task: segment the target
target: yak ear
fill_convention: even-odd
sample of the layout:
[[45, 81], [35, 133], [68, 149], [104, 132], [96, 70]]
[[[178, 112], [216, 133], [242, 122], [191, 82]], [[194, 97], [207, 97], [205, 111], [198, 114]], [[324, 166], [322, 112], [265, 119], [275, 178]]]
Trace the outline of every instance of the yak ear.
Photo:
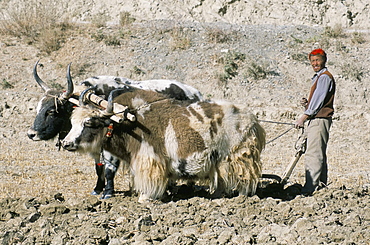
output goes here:
[[84, 123], [84, 126], [89, 127], [95, 127], [96, 122], [95, 124], [93, 120], [92, 119], [92, 118], [87, 119]]

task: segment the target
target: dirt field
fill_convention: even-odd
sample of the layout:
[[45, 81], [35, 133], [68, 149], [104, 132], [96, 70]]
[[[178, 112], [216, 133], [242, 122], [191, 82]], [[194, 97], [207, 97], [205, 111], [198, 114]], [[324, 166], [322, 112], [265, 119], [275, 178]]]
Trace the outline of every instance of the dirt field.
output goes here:
[[[349, 28], [344, 28], [336, 35], [322, 27], [275, 25], [241, 25], [221, 23], [203, 23], [157, 20], [153, 21], [137, 21], [127, 26], [112, 25], [101, 27], [90, 24], [75, 25], [67, 32], [59, 49], [48, 53], [41, 46], [41, 41], [28, 43], [27, 38], [19, 38], [9, 35], [0, 35], [0, 176], [0, 241], [4, 244], [300, 244], [370, 244], [370, 215], [369, 126], [370, 38], [366, 30], [356, 34]], [[213, 199], [205, 198], [203, 191], [195, 191], [189, 187], [179, 186], [177, 191], [164, 200], [146, 204], [138, 204], [136, 194], [128, 192], [128, 180], [121, 169], [116, 177], [117, 196], [108, 200], [89, 195], [96, 182], [92, 158], [57, 149], [55, 140], [44, 142], [34, 142], [28, 139], [26, 134], [34, 119], [37, 103], [43, 93], [32, 77], [33, 64], [40, 58], [39, 74], [44, 81], [55, 86], [66, 87], [66, 66], [72, 61], [72, 75], [75, 82], [96, 75], [116, 75], [138, 80], [160, 78], [177, 80], [198, 88], [208, 99], [224, 99], [248, 106], [262, 120], [290, 123], [294, 122], [302, 112], [298, 101], [309, 92], [312, 71], [305, 54], [315, 47], [323, 47], [328, 53], [328, 68], [334, 74], [338, 88], [335, 103], [336, 112], [329, 143], [329, 186], [308, 197], [299, 196], [296, 187], [304, 182], [304, 155], [284, 189], [278, 186], [260, 187], [256, 196]], [[286, 134], [268, 144], [262, 154], [263, 173], [281, 175], [295, 153], [294, 146], [300, 131], [291, 130]], [[290, 126], [262, 122], [269, 141], [287, 130]]]

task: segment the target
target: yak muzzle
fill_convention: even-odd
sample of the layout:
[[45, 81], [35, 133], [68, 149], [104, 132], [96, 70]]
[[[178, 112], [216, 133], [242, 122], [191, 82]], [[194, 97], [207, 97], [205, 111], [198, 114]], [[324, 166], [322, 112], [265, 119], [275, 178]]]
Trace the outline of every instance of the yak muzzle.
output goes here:
[[29, 129], [27, 133], [27, 135], [29, 138], [30, 139], [34, 141], [39, 141], [41, 140], [38, 134], [38, 132], [32, 129]]
[[76, 151], [78, 149], [77, 144], [74, 144], [76, 143], [69, 141], [64, 141], [66, 140], [62, 141], [62, 146], [65, 150], [72, 151]]

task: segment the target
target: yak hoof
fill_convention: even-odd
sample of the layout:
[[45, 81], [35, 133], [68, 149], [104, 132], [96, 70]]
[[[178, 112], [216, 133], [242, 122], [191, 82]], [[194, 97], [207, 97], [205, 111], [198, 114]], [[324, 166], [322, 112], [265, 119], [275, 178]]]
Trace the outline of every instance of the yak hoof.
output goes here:
[[114, 194], [103, 194], [100, 199], [108, 199], [114, 196], [112, 195]]
[[139, 203], [146, 203], [152, 201], [152, 200], [149, 196], [149, 195], [141, 193], [138, 200]]
[[95, 190], [91, 192], [91, 195], [100, 195], [102, 191], [97, 191]]

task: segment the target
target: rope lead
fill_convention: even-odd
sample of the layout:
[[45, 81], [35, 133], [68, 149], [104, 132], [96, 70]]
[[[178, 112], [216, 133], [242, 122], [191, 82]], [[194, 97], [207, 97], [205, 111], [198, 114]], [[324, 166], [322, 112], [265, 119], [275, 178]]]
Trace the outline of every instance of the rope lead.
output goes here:
[[[258, 120], [261, 122], [271, 123], [278, 124], [289, 125], [294, 126], [294, 124], [292, 123], [278, 122], [274, 121], [262, 120]], [[287, 133], [292, 129], [295, 127], [292, 127], [290, 128], [281, 134], [271, 140], [266, 143], [267, 144], [268, 144], [283, 136], [283, 135]]]
[[294, 123], [290, 123], [280, 122], [273, 121], [263, 120], [259, 120], [260, 122], [264, 122], [278, 124], [290, 125], [294, 125]]
[[287, 133], [292, 129], [294, 129], [292, 128], [294, 127], [290, 128], [281, 134], [271, 140], [266, 143], [267, 144], [268, 144], [274, 141], [282, 136]]

